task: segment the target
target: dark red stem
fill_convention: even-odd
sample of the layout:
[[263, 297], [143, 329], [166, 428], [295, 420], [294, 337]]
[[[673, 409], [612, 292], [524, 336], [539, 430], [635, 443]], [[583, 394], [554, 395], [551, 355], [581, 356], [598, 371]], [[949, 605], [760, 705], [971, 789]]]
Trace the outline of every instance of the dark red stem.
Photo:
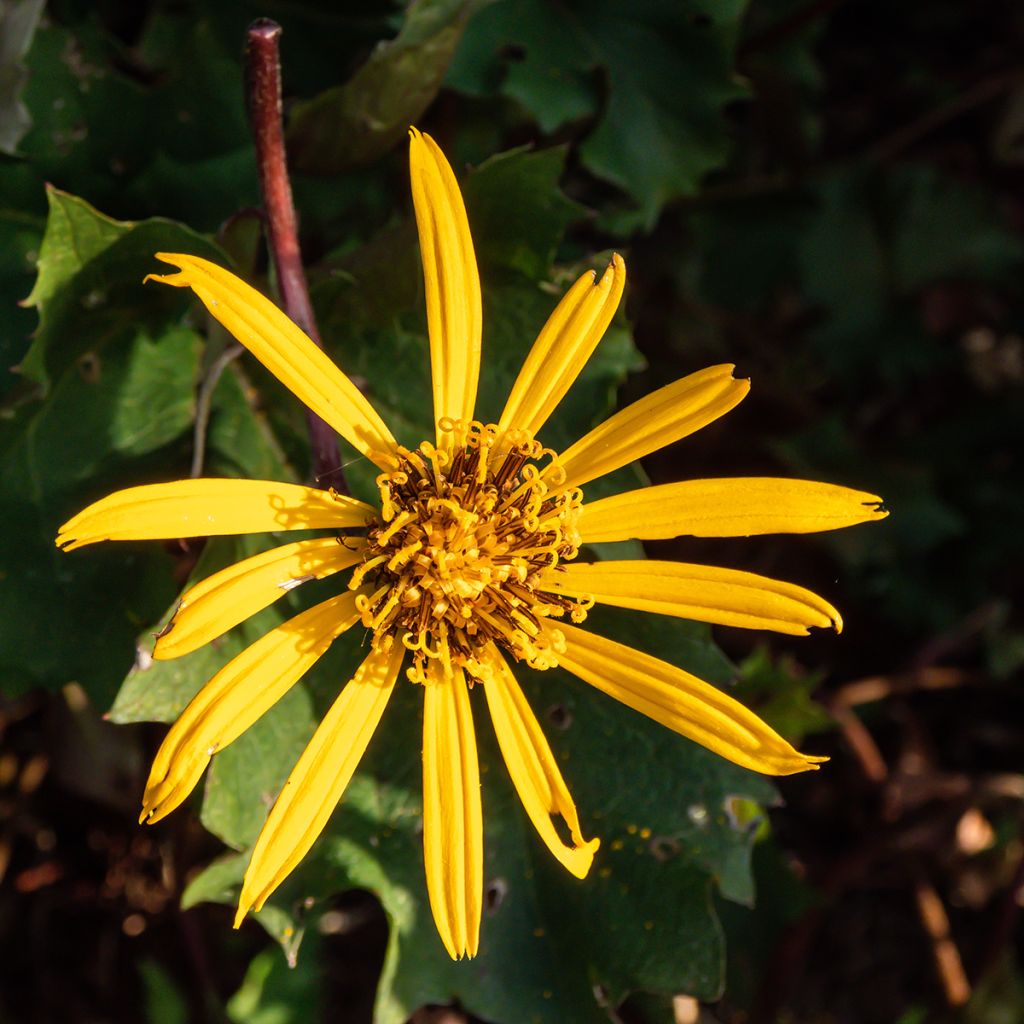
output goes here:
[[[298, 240], [297, 223], [287, 165], [283, 131], [279, 45], [281, 26], [269, 19], [258, 19], [247, 30], [245, 59], [247, 100], [266, 217], [270, 248], [274, 261], [284, 311], [319, 347], [323, 348], [313, 313]], [[306, 410], [316, 478], [330, 483], [338, 490], [347, 493], [339, 455], [336, 435], [332, 428], [311, 410]]]

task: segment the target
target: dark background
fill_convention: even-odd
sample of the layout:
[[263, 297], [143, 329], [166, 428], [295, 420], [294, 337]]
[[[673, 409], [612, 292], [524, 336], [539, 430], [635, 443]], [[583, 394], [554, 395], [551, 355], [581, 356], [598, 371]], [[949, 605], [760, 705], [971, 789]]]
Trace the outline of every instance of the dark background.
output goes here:
[[[777, 540], [703, 542], [702, 560], [797, 578], [839, 604], [847, 630], [797, 641], [716, 630], [716, 640], [742, 669], [747, 695], [795, 734], [811, 731], [832, 762], [812, 780], [782, 780], [769, 835], [755, 850], [759, 909], [720, 904], [730, 950], [727, 992], [700, 1020], [818, 1023], [1024, 1020], [1020, 909], [1024, 891], [1024, 811], [1021, 587], [1024, 283], [1024, 9], [1014, 2], [752, 2], [737, 6], [735, 39], [718, 33], [708, 5], [683, 6], [692, 27], [710, 26], [706, 50], [681, 33], [689, 76], [657, 82], [662, 47], [675, 45], [679, 6], [668, 0], [622, 12], [632, 64], [566, 59], [557, 50], [568, 23], [599, 40], [603, 5], [524, 4], [513, 34], [490, 45], [506, 14], [473, 13], [444, 86], [417, 123], [440, 139], [456, 167], [518, 144], [568, 146], [565, 192], [594, 212], [570, 231], [564, 255], [620, 248], [629, 259], [628, 316], [648, 366], [625, 384], [623, 402], [703, 364], [733, 360], [754, 385], [745, 405], [691, 446], [653, 456], [644, 467], [655, 482], [701, 475], [794, 475], [845, 483], [886, 496], [890, 519], [798, 551]], [[75, 688], [7, 698], [0, 705], [0, 1021], [367, 1020], [385, 943], [385, 920], [367, 894], [347, 894], [337, 906], [345, 928], [309, 939], [309, 967], [289, 974], [265, 962], [270, 994], [255, 1015], [264, 945], [256, 928], [230, 932], [224, 907], [176, 908], [183, 879], [218, 846], [184, 813], [151, 832], [136, 829], [133, 809], [160, 727], [110, 727]], [[3, 360], [12, 365], [24, 354], [36, 314], [14, 304], [28, 293], [46, 209], [43, 181], [74, 192], [114, 218], [168, 216], [207, 233], [260, 197], [247, 151], [239, 56], [246, 24], [263, 13], [282, 22], [285, 98], [307, 98], [350, 77], [401, 20], [391, 4], [50, 3], [25, 59], [31, 129], [0, 166]], [[306, 257], [314, 263], [344, 239], [370, 235], [407, 203], [398, 138], [330, 181], [297, 175]], [[684, 106], [664, 116], [692, 119], [697, 159], [687, 188], [673, 153], [629, 133], [629, 112], [614, 115], [630, 175], [610, 175], [592, 140], [619, 96], [654, 83]], [[579, 99], [561, 120], [553, 116], [535, 58], [566, 69], [558, 95]], [[718, 96], [703, 93], [702, 62], [720, 59], [737, 73]], [[627, 1023], [667, 1019], [637, 995], [618, 1011]], [[674, 541], [651, 551], [686, 558], [688, 546]], [[21, 400], [15, 378], [1, 389], [8, 408]], [[677, 1000], [677, 1020], [699, 1011]]]

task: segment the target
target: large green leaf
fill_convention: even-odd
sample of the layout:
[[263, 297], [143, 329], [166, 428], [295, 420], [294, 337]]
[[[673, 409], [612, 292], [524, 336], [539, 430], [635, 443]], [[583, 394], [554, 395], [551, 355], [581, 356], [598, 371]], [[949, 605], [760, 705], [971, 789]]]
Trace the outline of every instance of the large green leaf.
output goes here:
[[[473, 694], [484, 790], [486, 910], [479, 958], [458, 964], [449, 960], [436, 934], [423, 886], [419, 749], [421, 722], [418, 689], [401, 685], [329, 831], [309, 859], [270, 901], [269, 928], [290, 938], [309, 916], [306, 900], [352, 886], [370, 889], [379, 895], [392, 927], [386, 968], [378, 994], [378, 1021], [403, 1021], [419, 1004], [457, 999], [468, 1009], [493, 1022], [607, 1020], [599, 1001], [615, 1006], [632, 990], [685, 991], [710, 999], [720, 991], [723, 950], [710, 896], [713, 879], [734, 897], [750, 895], [749, 855], [753, 832], [730, 812], [735, 801], [770, 801], [771, 786], [559, 673], [534, 674], [518, 673], [558, 756], [582, 814], [584, 833], [601, 837], [603, 845], [589, 879], [581, 883], [564, 874], [537, 839], [507, 780], [479, 695]], [[596, 628], [720, 681], [728, 670], [701, 628], [626, 612], [596, 615]], [[190, 893], [233, 903], [244, 863], [214, 867]], [[336, 666], [312, 673], [314, 688], [329, 700], [346, 674]], [[361, 655], [354, 637], [335, 657], [353, 666]], [[240, 832], [236, 841], [250, 834], [239, 816]]]
[[257, 727], [248, 730], [216, 758], [207, 778], [201, 818], [205, 827], [229, 845], [249, 849], [259, 833], [269, 809], [314, 731], [316, 723], [307, 690], [302, 687], [294, 687], [262, 717]]
[[83, 200], [51, 187], [47, 189], [48, 212], [46, 231], [38, 256], [36, 283], [26, 301], [26, 305], [43, 308], [70, 279], [133, 227], [130, 223], [117, 221], [102, 214]]
[[24, 91], [24, 101], [33, 123], [20, 146], [38, 179], [88, 195], [92, 201], [120, 214], [152, 213], [185, 219], [194, 226], [212, 229], [239, 208], [257, 203], [259, 194], [241, 86], [241, 38], [245, 17], [238, 11], [238, 36], [229, 47], [211, 29], [208, 18], [179, 8], [172, 12], [158, 12], [148, 20], [145, 32], [130, 55], [97, 21], [88, 19], [72, 28], [50, 23], [39, 29], [26, 59], [31, 74]]
[[298, 171], [330, 175], [374, 160], [406, 136], [409, 125], [416, 122], [434, 98], [441, 85], [470, 13], [481, 4], [481, 0], [414, 0], [407, 7], [399, 34], [392, 40], [380, 43], [349, 81], [293, 108], [286, 139], [293, 164]]
[[74, 188], [103, 204], [119, 198], [125, 184], [149, 158], [149, 140], [158, 127], [148, 119], [145, 88], [115, 68], [119, 46], [94, 22], [88, 21], [71, 30], [54, 23], [44, 24], [36, 33], [25, 61], [30, 73], [22, 96], [33, 123], [21, 141], [21, 152], [30, 160], [39, 178], [65, 188]]
[[187, 251], [216, 258], [218, 251], [205, 238], [173, 222], [157, 219], [141, 222], [116, 221], [100, 213], [83, 200], [51, 187], [48, 191], [49, 213], [40, 251], [38, 278], [26, 303], [39, 309], [39, 325], [28, 353], [17, 370], [46, 390], [56, 375], [65, 371], [72, 362], [129, 326], [141, 331], [149, 325], [165, 325], [172, 311], [181, 309], [182, 301], [172, 295], [152, 296], [142, 288], [144, 275], [161, 267], [153, 258], [157, 251]]
[[[751, 837], [730, 822], [727, 800], [739, 796], [765, 801], [771, 787], [565, 677], [533, 676], [524, 688], [551, 738], [584, 819], [584, 832], [603, 839], [591, 878], [582, 883], [565, 876], [533, 834], [504, 778], [504, 769], [482, 722], [483, 702], [477, 702], [477, 730], [488, 737], [484, 744], [486, 873], [493, 903], [483, 929], [484, 954], [471, 964], [456, 966], [447, 960], [436, 938], [430, 943], [432, 922], [422, 905], [422, 888], [410, 877], [406, 885], [420, 889], [421, 915], [405, 943], [401, 933], [393, 939], [405, 962], [395, 972], [394, 996], [406, 1006], [444, 998], [446, 990], [460, 995], [464, 1004], [489, 1020], [606, 1019], [596, 999], [616, 1005], [632, 990], [686, 991], [707, 999], [719, 994], [722, 945], [710, 903], [710, 880], [737, 856], [742, 863]], [[638, 616], [600, 616], [600, 630], [710, 675], [717, 675], [697, 630]], [[416, 842], [415, 828], [406, 827], [407, 841]]]
[[478, 260], [486, 272], [495, 273], [501, 269], [515, 270], [531, 281], [543, 281], [546, 277], [566, 228], [581, 217], [583, 208], [563, 194], [558, 187], [567, 154], [563, 147], [534, 152], [519, 150], [500, 154], [484, 162], [468, 179], [465, 186], [465, 198], [473, 232]]
[[102, 707], [109, 703], [117, 679], [135, 659], [135, 634], [158, 616], [173, 594], [169, 557], [158, 545], [131, 545], [63, 555], [55, 549], [53, 539], [60, 522], [114, 487], [151, 480], [154, 459], [187, 434], [192, 423], [200, 338], [180, 321], [182, 301], [167, 290], [143, 289], [142, 279], [157, 249], [184, 248], [214, 254], [206, 241], [171, 222], [115, 223], [76, 198], [51, 189], [50, 215], [41, 248], [41, 268], [31, 298], [41, 321], [21, 368], [35, 386], [3, 422], [0, 488], [4, 496], [0, 535], [5, 571], [0, 587], [0, 647], [3, 651], [4, 687], [13, 693], [34, 685], [58, 687], [77, 679]]
[[627, 192], [638, 213], [620, 224], [638, 223], [650, 229], [661, 207], [673, 197], [694, 194], [704, 174], [726, 162], [730, 143], [722, 106], [745, 95], [733, 71], [733, 53], [747, 0], [686, 0], [673, 4], [644, 0], [626, 5], [610, 0], [575, 0], [555, 7], [540, 0], [502, 0], [473, 17], [447, 79], [453, 87], [474, 95], [500, 93], [518, 100], [549, 134], [567, 123], [590, 118], [593, 123], [579, 151], [587, 169]]

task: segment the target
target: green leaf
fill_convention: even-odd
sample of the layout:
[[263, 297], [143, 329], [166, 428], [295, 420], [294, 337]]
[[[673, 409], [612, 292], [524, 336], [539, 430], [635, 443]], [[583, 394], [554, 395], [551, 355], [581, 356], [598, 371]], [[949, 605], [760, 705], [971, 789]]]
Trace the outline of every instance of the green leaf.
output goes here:
[[673, 8], [652, 0], [631, 4], [627, 15], [621, 4], [606, 0], [603, 11], [607, 18], [600, 42], [602, 61], [612, 82], [606, 116], [580, 149], [584, 164], [600, 177], [618, 184], [638, 202], [641, 224], [649, 230], [662, 207], [674, 197], [695, 194], [704, 175], [725, 163], [731, 146], [721, 107], [746, 95], [732, 69], [733, 51], [747, 0], [702, 0]]
[[48, 211], [46, 230], [39, 253], [36, 283], [24, 304], [42, 308], [71, 278], [118, 239], [131, 229], [131, 223], [117, 221], [102, 214], [82, 199], [49, 187], [47, 191]]
[[188, 909], [202, 902], [229, 903], [233, 902], [243, 879], [249, 857], [236, 853], [230, 853], [213, 861], [187, 883], [182, 896], [181, 903], [182, 909]]
[[75, 559], [56, 550], [53, 541], [59, 523], [83, 505], [84, 500], [41, 509], [36, 504], [14, 497], [0, 481], [0, 492], [4, 493], [0, 529], [0, 563], [5, 568], [0, 584], [0, 676], [4, 693], [15, 696], [39, 687], [55, 690], [74, 680], [82, 685], [98, 709], [109, 706], [117, 685], [135, 658], [135, 637], [147, 622], [155, 620], [174, 595], [170, 559], [159, 548], [142, 551], [136, 548], [102, 550]]
[[209, 13], [198, 19], [187, 8], [185, 12], [154, 10], [140, 45], [141, 54], [157, 72], [158, 79], [146, 99], [146, 124], [135, 127], [138, 135], [153, 134], [143, 151], [148, 160], [129, 179], [124, 190], [133, 209], [140, 208], [185, 220], [194, 227], [213, 230], [240, 208], [260, 205], [258, 176], [244, 103], [241, 61], [241, 22], [237, 27], [238, 35], [228, 43], [212, 31]]
[[[202, 902], [213, 902], [231, 905], [236, 903], [249, 858], [248, 852], [235, 853], [219, 858], [190, 880], [182, 895], [181, 906], [186, 910]], [[305, 929], [275, 903], [267, 904], [260, 912], [252, 915], [273, 939], [279, 943], [290, 968], [296, 965], [299, 949], [305, 936]]]
[[15, 156], [20, 141], [31, 125], [31, 117], [20, 97], [28, 75], [22, 60], [29, 48], [44, 6], [44, 0], [9, 0], [0, 11], [0, 152]]
[[[215, 757], [207, 776], [201, 816], [205, 826], [228, 845], [242, 849], [254, 843], [272, 797], [279, 789], [315, 728], [308, 696], [300, 686], [289, 693], [233, 744]], [[200, 688], [234, 657], [297, 610], [287, 597], [211, 643], [183, 657], [167, 661], [152, 661], [152, 638], [144, 635], [139, 644], [142, 655], [123, 683], [109, 716], [116, 722], [173, 721]], [[234, 368], [222, 377], [215, 394], [208, 437], [207, 464], [209, 472], [289, 481], [292, 476], [259, 413], [249, 403], [238, 373]], [[206, 546], [192, 577], [196, 581], [273, 545], [278, 540], [258, 535], [212, 539]]]
[[189, 1010], [187, 1001], [167, 972], [156, 959], [146, 958], [138, 963], [138, 971], [142, 984], [147, 1024], [187, 1024], [189, 1017]]
[[[320, 973], [321, 965], [313, 950], [304, 948], [302, 957], [298, 964], [288, 965], [272, 950], [266, 950], [256, 955], [250, 963], [241, 986], [227, 1003], [227, 1017], [234, 1024], [303, 1024], [310, 1021], [323, 1019], [323, 1008], [321, 1004], [322, 977]], [[311, 935], [307, 942], [316, 942]]]
[[158, 545], [127, 545], [64, 555], [53, 546], [59, 523], [111, 489], [151, 478], [152, 462], [190, 430], [194, 412], [193, 389], [198, 366], [199, 338], [179, 321], [182, 302], [167, 290], [143, 289], [140, 281], [157, 248], [184, 248], [212, 254], [210, 243], [174, 224], [154, 220], [138, 224], [114, 222], [78, 199], [51, 189], [50, 214], [41, 250], [43, 262], [32, 297], [41, 321], [22, 367], [36, 388], [25, 392], [0, 425], [0, 491], [3, 495], [0, 537], [5, 574], [0, 581], [0, 626], [5, 688], [14, 694], [32, 686], [60, 687], [71, 680], [79, 680], [100, 707], [109, 704], [115, 685], [135, 659], [137, 632], [157, 618], [173, 596], [169, 557]]
[[317, 726], [308, 694], [303, 687], [294, 687], [239, 738], [215, 757], [208, 773], [201, 817], [205, 827], [228, 845], [241, 849], [252, 847], [259, 833], [269, 809]]
[[87, 16], [72, 29], [50, 23], [37, 32], [26, 61], [32, 73], [23, 95], [34, 124], [21, 145], [39, 180], [79, 191], [109, 209], [134, 213], [152, 211], [212, 229], [241, 206], [258, 202], [259, 191], [243, 101], [238, 36], [228, 46], [210, 30], [209, 18], [196, 18], [195, 12], [187, 9], [175, 13], [154, 12], [137, 47], [128, 52], [96, 21]]
[[132, 463], [140, 467], [148, 457], [187, 430], [191, 422], [197, 339], [190, 331], [176, 326], [152, 338], [142, 328], [126, 323], [119, 336], [105, 339], [59, 377], [45, 401], [20, 411], [15, 437], [0, 462], [0, 493], [5, 494], [0, 542], [6, 574], [0, 583], [0, 638], [8, 693], [37, 684], [57, 688], [74, 678], [83, 684], [100, 706], [107, 706], [116, 681], [135, 656], [135, 633], [159, 614], [172, 595], [169, 558], [156, 544], [63, 554], [53, 546], [58, 524], [107, 490], [134, 477], [123, 468]]
[[[8, 392], [27, 391], [10, 368], [23, 358], [36, 320], [35, 314], [24, 305], [23, 298], [30, 293], [45, 223], [45, 201], [43, 191], [27, 164], [4, 161], [0, 165], [0, 293], [6, 297], [0, 305], [0, 403], [17, 404], [16, 394], [7, 399]], [[0, 404], [0, 416], [5, 414]]]
[[761, 716], [777, 731], [796, 746], [800, 746], [806, 734], [824, 731], [834, 727], [833, 720], [824, 707], [813, 699], [813, 694], [821, 684], [822, 674], [802, 672], [794, 660], [786, 656], [773, 661], [769, 648], [762, 644], [740, 666], [739, 698], [745, 702], [759, 704]]
[[469, 15], [480, 5], [480, 0], [415, 0], [407, 6], [399, 34], [392, 40], [379, 43], [364, 64], [346, 84], [329, 89], [313, 99], [294, 106], [287, 131], [287, 142], [292, 164], [298, 171], [316, 174], [334, 174], [375, 160], [404, 138], [410, 125], [419, 119], [438, 92]]
[[911, 290], [943, 278], [963, 277], [990, 281], [1013, 281], [1024, 255], [1024, 243], [1006, 222], [993, 197], [983, 188], [963, 183], [931, 166], [894, 167], [886, 177], [886, 194], [879, 218], [883, 232], [887, 222], [896, 227], [893, 237], [893, 272], [901, 290]]
[[[327, 834], [307, 863], [271, 900], [297, 921], [306, 896], [325, 896], [346, 885], [369, 888], [379, 896], [393, 928], [378, 999], [377, 1021], [403, 1021], [417, 1005], [456, 998], [468, 1010], [494, 1022], [605, 1020], [594, 991], [613, 1007], [635, 988], [715, 998], [721, 982], [722, 941], [710, 902], [712, 878], [722, 879], [733, 892], [748, 896], [751, 830], [729, 812], [734, 800], [770, 801], [770, 784], [729, 764], [558, 672], [538, 674], [523, 670], [517, 673], [562, 765], [581, 814], [585, 835], [600, 835], [603, 845], [589, 879], [581, 882], [566, 876], [537, 838], [508, 781], [480, 696], [473, 695], [483, 781], [487, 901], [480, 957], [457, 965], [449, 960], [437, 936], [425, 896], [421, 855], [420, 748], [420, 696], [415, 687], [399, 687], [367, 756]], [[594, 627], [720, 681], [726, 667], [702, 628], [647, 616], [619, 612], [600, 615]]]
[[193, 159], [185, 159], [160, 152], [155, 154], [151, 163], [131, 184], [130, 193], [135, 207], [164, 211], [170, 216], [188, 219], [189, 224], [213, 231], [233, 213], [247, 204], [252, 207], [259, 206], [255, 159], [248, 148], [241, 148], [229, 152]]
[[570, 6], [546, 5], [540, 0], [499, 0], [493, 6], [478, 13], [471, 22], [449, 70], [448, 85], [474, 96], [488, 96], [498, 92], [516, 100], [535, 117], [543, 132], [551, 133], [568, 123], [594, 114], [599, 106], [600, 95], [593, 78], [587, 46]]
[[503, 269], [517, 271], [535, 282], [546, 278], [566, 228], [581, 217], [583, 207], [566, 197], [558, 187], [565, 163], [566, 150], [561, 147], [539, 151], [517, 150], [497, 155], [486, 161], [467, 179], [464, 194], [478, 259], [485, 273]]
[[[726, 162], [730, 144], [722, 106], [745, 95], [733, 72], [733, 53], [747, 0], [693, 0], [667, 5], [657, 0], [641, 0], [625, 6], [612, 0], [575, 0], [555, 8], [541, 0], [505, 0], [480, 12], [470, 23], [449, 75], [449, 85], [476, 95], [502, 94], [518, 100], [549, 134], [572, 120], [593, 117], [593, 126], [579, 150], [585, 168], [628, 193], [637, 211], [620, 224], [651, 228], [660, 209], [674, 197], [695, 194], [703, 175]], [[599, 78], [607, 82], [607, 105], [599, 109]]]
[[195, 405], [191, 391], [200, 340], [187, 327], [168, 326], [160, 336], [151, 336], [143, 329], [130, 329], [81, 355], [74, 365], [66, 370], [33, 415], [23, 414], [23, 431], [17, 443], [5, 453], [4, 480], [42, 506], [49, 496], [71, 488], [89, 489], [90, 480], [116, 459], [130, 459], [151, 453], [177, 439], [191, 424]]
[[249, 379], [235, 362], [221, 377], [215, 389], [206, 441], [205, 470], [209, 474], [295, 482], [298, 478], [296, 472], [288, 462], [277, 438], [270, 427]]
[[756, 907], [718, 901], [717, 908], [725, 931], [728, 957], [726, 990], [730, 1004], [739, 1008], [748, 1008], [756, 997], [763, 982], [765, 969], [773, 965], [773, 957], [786, 930], [820, 903], [820, 898], [805, 880], [798, 877], [792, 857], [771, 836], [754, 843], [751, 860], [759, 898]]
[[37, 282], [26, 302], [38, 309], [40, 322], [31, 347], [18, 369], [25, 376], [46, 388], [54, 376], [100, 341], [132, 324], [141, 330], [147, 322], [166, 323], [169, 304], [181, 309], [182, 297], [154, 295], [142, 287], [145, 273], [159, 269], [153, 257], [156, 251], [184, 251], [217, 259], [219, 252], [206, 238], [170, 221], [155, 219], [138, 223], [114, 221], [82, 200], [52, 187], [48, 189], [49, 214], [40, 252]]
[[21, 149], [41, 179], [78, 190], [103, 203], [118, 199], [126, 181], [148, 160], [150, 135], [159, 129], [150, 121], [145, 88], [115, 69], [119, 46], [92, 20], [83, 20], [73, 31], [57, 24], [43, 24], [35, 34], [25, 61], [30, 74], [22, 96], [33, 121], [22, 140]]

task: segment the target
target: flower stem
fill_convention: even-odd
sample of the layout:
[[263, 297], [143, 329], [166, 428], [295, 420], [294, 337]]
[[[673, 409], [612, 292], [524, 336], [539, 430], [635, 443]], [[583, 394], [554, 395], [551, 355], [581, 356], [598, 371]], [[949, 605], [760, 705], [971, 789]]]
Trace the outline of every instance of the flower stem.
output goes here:
[[[287, 165], [283, 134], [279, 42], [281, 27], [270, 19], [260, 18], [247, 29], [245, 57], [247, 102], [267, 223], [269, 243], [275, 266], [284, 311], [319, 347], [323, 348], [312, 308], [298, 240], [297, 223]], [[347, 494], [335, 433], [319, 416], [307, 409], [307, 421], [312, 449], [314, 472], [318, 481], [327, 478], [337, 491]]]

